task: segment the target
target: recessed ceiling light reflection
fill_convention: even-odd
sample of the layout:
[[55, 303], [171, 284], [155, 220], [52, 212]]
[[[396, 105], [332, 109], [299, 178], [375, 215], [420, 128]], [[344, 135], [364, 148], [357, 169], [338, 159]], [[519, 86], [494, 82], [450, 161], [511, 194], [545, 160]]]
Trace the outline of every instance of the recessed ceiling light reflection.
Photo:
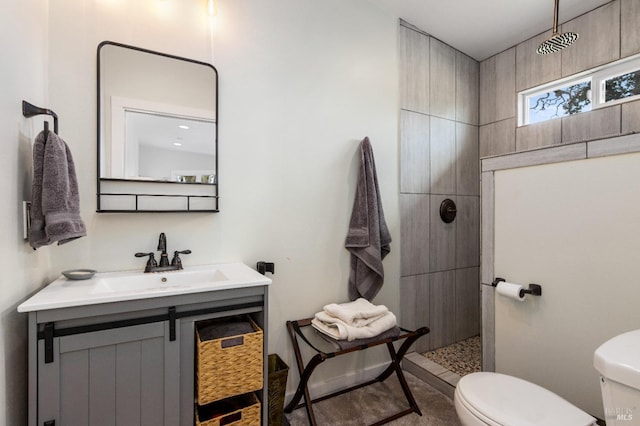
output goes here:
[[189, 128], [189, 126], [185, 125], [179, 125], [178, 127], [181, 129], [188, 130]]
[[182, 146], [182, 143], [176, 142], [174, 142], [173, 145], [176, 146]]

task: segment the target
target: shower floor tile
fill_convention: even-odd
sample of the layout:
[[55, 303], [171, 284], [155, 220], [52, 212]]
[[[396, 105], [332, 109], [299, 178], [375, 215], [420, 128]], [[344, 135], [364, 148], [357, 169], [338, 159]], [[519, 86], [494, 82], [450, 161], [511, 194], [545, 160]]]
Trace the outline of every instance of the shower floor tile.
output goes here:
[[423, 356], [449, 371], [461, 376], [475, 372], [481, 371], [481, 341], [479, 336], [475, 336], [456, 343], [424, 353]]

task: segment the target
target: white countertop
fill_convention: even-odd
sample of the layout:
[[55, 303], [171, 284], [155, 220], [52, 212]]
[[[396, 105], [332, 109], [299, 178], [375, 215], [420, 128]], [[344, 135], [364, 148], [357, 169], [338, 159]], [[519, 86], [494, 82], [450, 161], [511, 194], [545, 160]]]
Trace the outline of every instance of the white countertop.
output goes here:
[[235, 262], [190, 267], [177, 271], [146, 273], [139, 271], [112, 272], [98, 273], [89, 280], [70, 280], [62, 276], [51, 283], [17, 307], [19, 312], [28, 312], [133, 300], [172, 296], [231, 289], [269, 285], [271, 280], [243, 263]]

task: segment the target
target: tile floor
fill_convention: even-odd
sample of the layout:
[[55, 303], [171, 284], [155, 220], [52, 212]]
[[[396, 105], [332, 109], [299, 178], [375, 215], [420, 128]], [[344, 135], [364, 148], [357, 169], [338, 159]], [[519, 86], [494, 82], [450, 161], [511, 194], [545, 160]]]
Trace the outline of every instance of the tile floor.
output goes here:
[[[481, 369], [480, 356], [481, 352], [480, 337], [476, 336], [439, 349], [422, 354], [410, 353], [406, 355], [403, 364], [409, 384], [423, 412], [423, 417], [412, 414], [390, 423], [395, 426], [416, 425], [442, 426], [447, 425], [459, 425], [452, 399], [455, 387], [461, 376]], [[397, 395], [399, 389], [394, 389], [397, 385], [394, 378], [384, 383], [374, 385], [314, 405], [319, 424], [342, 426], [367, 424], [382, 416], [387, 409], [391, 412], [406, 404], [401, 397], [397, 402], [390, 395]], [[305, 409], [299, 409], [286, 416], [284, 425], [299, 426], [308, 424]]]
[[[367, 425], [409, 406], [404, 398], [397, 378], [393, 375], [382, 383], [378, 383], [317, 403], [313, 405], [318, 425], [327, 426], [357, 426]], [[422, 413], [422, 417], [413, 413], [388, 423], [391, 426], [456, 426], [460, 425], [452, 400], [410, 373], [405, 372], [405, 376], [415, 398], [416, 402]], [[304, 426], [309, 424], [304, 407], [287, 414], [285, 420], [290, 426]]]

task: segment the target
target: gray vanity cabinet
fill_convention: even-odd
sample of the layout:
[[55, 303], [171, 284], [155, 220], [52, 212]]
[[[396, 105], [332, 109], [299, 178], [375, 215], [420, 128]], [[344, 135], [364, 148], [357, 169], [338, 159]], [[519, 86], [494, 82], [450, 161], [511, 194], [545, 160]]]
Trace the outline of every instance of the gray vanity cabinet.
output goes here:
[[167, 425], [178, 424], [179, 402], [179, 392], [176, 384], [179, 377], [179, 342], [168, 340], [168, 322], [153, 323], [54, 338], [53, 363], [44, 363], [44, 341], [39, 342], [38, 383], [39, 416], [43, 425], [49, 420], [56, 420], [56, 424], [71, 426], [102, 425]]
[[[267, 303], [268, 286], [259, 286], [198, 293], [29, 312], [29, 426], [146, 426], [192, 426], [194, 422], [194, 360], [195, 328], [198, 321], [239, 314], [248, 314], [264, 331], [264, 390], [267, 378]], [[267, 404], [262, 403], [263, 425], [267, 416]], [[262, 402], [266, 394], [258, 390], [257, 394]]]

